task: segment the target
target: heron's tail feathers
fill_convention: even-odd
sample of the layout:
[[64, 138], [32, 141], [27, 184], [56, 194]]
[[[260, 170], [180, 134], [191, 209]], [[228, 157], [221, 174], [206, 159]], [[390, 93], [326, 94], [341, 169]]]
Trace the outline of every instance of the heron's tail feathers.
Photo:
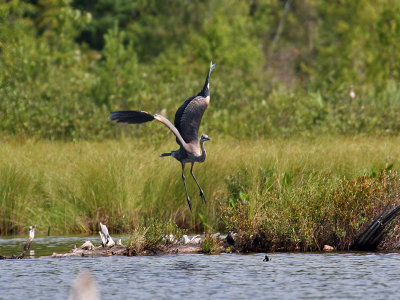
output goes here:
[[111, 112], [111, 114], [109, 118], [111, 120], [116, 120], [118, 124], [119, 123], [138, 124], [148, 122], [154, 120], [154, 116], [151, 114], [144, 111], [113, 111], [115, 112]]
[[161, 157], [171, 156], [172, 155], [171, 151], [170, 153], [164, 153], [159, 156]]

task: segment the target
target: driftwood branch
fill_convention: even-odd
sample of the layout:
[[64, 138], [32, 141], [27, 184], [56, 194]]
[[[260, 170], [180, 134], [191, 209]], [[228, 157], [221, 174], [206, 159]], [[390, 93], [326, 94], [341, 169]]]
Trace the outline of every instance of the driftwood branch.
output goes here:
[[25, 244], [22, 252], [18, 256], [14, 255], [10, 257], [0, 256], [0, 259], [20, 259], [24, 258], [26, 251], [27, 253], [30, 249], [31, 244], [34, 238], [35, 234], [36, 225], [28, 227], [30, 230], [28, 238], [26, 244]]
[[[133, 253], [132, 249], [128, 246], [123, 246], [119, 240], [114, 246], [104, 247], [103, 244], [107, 245], [107, 241], [103, 239], [107, 234], [105, 225], [101, 224], [102, 245], [97, 247], [93, 245], [90, 241], [86, 241], [83, 245], [77, 248], [76, 245], [70, 252], [61, 254], [55, 253], [48, 257], [56, 258], [69, 257], [83, 257], [106, 256], [115, 256], [113, 255], [122, 256], [143, 255], [166, 254], [189, 253], [201, 253], [202, 249], [202, 244], [205, 238], [198, 235], [190, 238], [185, 234], [180, 241], [172, 235], [167, 235], [163, 236], [164, 242], [152, 249], [146, 249], [137, 253]], [[220, 232], [212, 235], [216, 244], [215, 251], [222, 252], [231, 246], [226, 242], [226, 238], [221, 238]]]
[[30, 250], [30, 246], [34, 238], [35, 233], [36, 225], [32, 226], [30, 226], [30, 231], [28, 239], [24, 247], [24, 250], [25, 252]]
[[365, 251], [371, 251], [376, 250], [379, 244], [382, 240], [386, 232], [386, 228], [389, 223], [400, 213], [400, 204], [391, 209], [387, 212], [390, 202], [384, 209], [382, 213], [376, 217], [360, 235], [356, 239], [350, 246], [350, 250]]

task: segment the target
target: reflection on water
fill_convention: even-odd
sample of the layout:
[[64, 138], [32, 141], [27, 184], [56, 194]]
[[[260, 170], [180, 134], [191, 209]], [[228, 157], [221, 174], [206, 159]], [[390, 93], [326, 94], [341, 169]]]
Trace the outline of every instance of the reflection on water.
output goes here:
[[[88, 240], [92, 241], [95, 246], [101, 245], [101, 239], [99, 235], [94, 236], [62, 237], [35, 237], [32, 243], [31, 248], [34, 252], [34, 257], [47, 256], [52, 255], [53, 252], [62, 253], [68, 252], [70, 250], [76, 245], [77, 247], [81, 246], [84, 242]], [[22, 251], [28, 237], [8, 238], [2, 237], [0, 240], [0, 255], [6, 256], [10, 256], [14, 254], [18, 254]], [[113, 236], [114, 240], [122, 239], [122, 242], [126, 244], [129, 239], [129, 236]]]
[[[0, 261], [0, 299], [67, 299], [71, 285], [80, 271], [89, 271], [98, 286], [101, 299], [138, 299], [161, 298], [165, 299], [200, 298], [225, 299], [229, 298], [254, 299], [308, 299], [313, 298], [352, 299], [356, 298], [377, 299], [398, 299], [400, 294], [400, 254], [396, 253], [273, 253], [268, 255], [271, 260], [263, 263], [265, 254], [239, 255], [234, 254], [208, 255], [170, 255], [147, 257], [123, 257], [42, 259], [10, 260]], [[64, 251], [84, 242], [87, 238], [45, 238], [44, 244], [54, 244], [51, 239], [67, 247]], [[19, 242], [9, 239], [7, 244], [23, 245], [26, 239], [21, 238]], [[35, 240], [31, 248], [42, 255], [43, 251], [36, 248]], [[0, 255], [4, 245], [4, 240], [0, 238]], [[100, 244], [100, 239], [90, 238], [96, 244]]]

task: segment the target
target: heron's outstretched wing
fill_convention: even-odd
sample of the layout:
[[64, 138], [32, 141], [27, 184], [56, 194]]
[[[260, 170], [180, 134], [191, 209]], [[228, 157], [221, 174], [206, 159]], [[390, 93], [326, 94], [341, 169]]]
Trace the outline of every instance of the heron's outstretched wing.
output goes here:
[[114, 120], [118, 123], [138, 124], [147, 122], [151, 121], [155, 119], [160, 122], [164, 124], [165, 126], [169, 128], [176, 137], [179, 144], [182, 145], [187, 151], [187, 145], [176, 127], [166, 118], [161, 115], [155, 114], [154, 115], [144, 111], [115, 111], [111, 113], [110, 120]]
[[113, 111], [115, 112], [111, 112], [111, 116], [108, 118], [111, 120], [116, 120], [118, 124], [119, 123], [138, 124], [148, 122], [153, 120], [154, 116], [151, 114], [144, 111]]
[[[209, 97], [196, 96], [187, 99], [183, 104], [177, 111], [175, 115], [175, 119], [174, 124], [177, 129], [186, 143], [190, 143], [194, 141], [198, 142], [198, 133], [202, 117], [204, 113], [208, 106], [209, 101]], [[177, 140], [177, 141], [179, 145], [179, 141]]]

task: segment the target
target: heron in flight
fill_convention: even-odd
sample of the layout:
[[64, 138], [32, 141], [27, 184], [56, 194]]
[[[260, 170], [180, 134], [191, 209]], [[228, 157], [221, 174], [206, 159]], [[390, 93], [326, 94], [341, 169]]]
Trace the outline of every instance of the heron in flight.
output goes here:
[[119, 123], [138, 124], [156, 120], [162, 123], [171, 130], [176, 137], [176, 141], [180, 147], [179, 149], [171, 152], [161, 154], [161, 157], [172, 156], [181, 163], [182, 169], [182, 176], [187, 198], [187, 202], [192, 212], [192, 207], [186, 184], [184, 172], [186, 163], [191, 163], [191, 167], [190, 172], [196, 183], [200, 191], [200, 195], [203, 202], [207, 202], [203, 191], [193, 172], [193, 167], [195, 162], [204, 162], [206, 157], [206, 152], [203, 143], [211, 139], [204, 133], [199, 140], [199, 129], [202, 117], [210, 102], [210, 76], [216, 65], [211, 62], [209, 70], [202, 90], [195, 96], [186, 99], [176, 112], [175, 115], [174, 125], [166, 118], [158, 114], [153, 114], [143, 111], [133, 110], [135, 111], [115, 111], [111, 113], [110, 119], [115, 120]]

